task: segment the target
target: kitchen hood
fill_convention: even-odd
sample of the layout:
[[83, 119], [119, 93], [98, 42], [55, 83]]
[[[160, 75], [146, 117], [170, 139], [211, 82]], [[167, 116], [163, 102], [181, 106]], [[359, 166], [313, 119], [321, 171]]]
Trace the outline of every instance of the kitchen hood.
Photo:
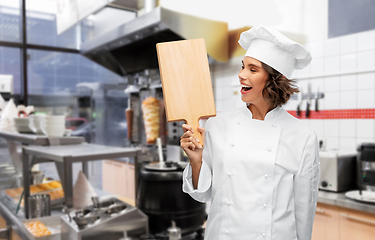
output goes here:
[[80, 51], [83, 55], [116, 73], [123, 76], [146, 69], [158, 68], [158, 64], [156, 48], [156, 43], [163, 42], [174, 41], [188, 39], [203, 38], [205, 41], [208, 55], [217, 61], [224, 62], [228, 62], [228, 27], [227, 23], [205, 19], [177, 12], [162, 7], [158, 7], [139, 17], [106, 32], [81, 44]]

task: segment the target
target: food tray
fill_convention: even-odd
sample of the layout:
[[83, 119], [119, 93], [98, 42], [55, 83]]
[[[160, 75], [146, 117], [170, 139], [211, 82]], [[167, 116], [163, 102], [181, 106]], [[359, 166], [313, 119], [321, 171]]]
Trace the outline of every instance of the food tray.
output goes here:
[[57, 214], [59, 215], [55, 215], [47, 217], [37, 218], [25, 220], [23, 222], [24, 224], [30, 222], [39, 221], [46, 225], [47, 228], [51, 231], [51, 235], [44, 236], [40, 237], [36, 237], [33, 235], [28, 231], [26, 231], [27, 236], [28, 234], [29, 239], [36, 240], [60, 240], [61, 236], [60, 232], [61, 224], [60, 218], [62, 214]]

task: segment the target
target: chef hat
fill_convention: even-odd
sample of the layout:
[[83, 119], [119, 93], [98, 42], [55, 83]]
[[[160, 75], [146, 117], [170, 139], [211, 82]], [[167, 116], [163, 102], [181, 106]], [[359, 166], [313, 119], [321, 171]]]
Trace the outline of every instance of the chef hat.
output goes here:
[[270, 66], [278, 71], [288, 78], [291, 78], [294, 69], [301, 69], [307, 66], [311, 61], [311, 55], [302, 45], [288, 38], [279, 32], [261, 25], [253, 27], [249, 30], [241, 33], [239, 41], [238, 41], [242, 48], [243, 48], [247, 51], [245, 55], [256, 59]]

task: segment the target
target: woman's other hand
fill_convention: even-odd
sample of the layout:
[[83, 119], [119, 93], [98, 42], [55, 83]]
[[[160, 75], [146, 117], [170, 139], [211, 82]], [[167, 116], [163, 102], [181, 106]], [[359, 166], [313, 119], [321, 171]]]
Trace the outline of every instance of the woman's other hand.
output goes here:
[[[202, 154], [203, 148], [201, 144], [197, 138], [193, 135], [194, 131], [192, 127], [190, 125], [184, 124], [182, 126], [184, 133], [181, 137], [180, 143], [181, 147], [189, 157], [191, 162], [200, 163], [202, 160]], [[205, 129], [201, 127], [198, 127], [198, 131], [202, 134], [202, 140], [204, 143], [205, 135]]]

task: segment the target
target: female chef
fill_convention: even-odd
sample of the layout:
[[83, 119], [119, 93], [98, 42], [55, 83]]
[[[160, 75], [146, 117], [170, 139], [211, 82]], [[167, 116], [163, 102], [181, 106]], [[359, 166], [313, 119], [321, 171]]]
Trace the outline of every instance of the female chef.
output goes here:
[[289, 240], [293, 239], [304, 240], [311, 239], [312, 230], [318, 193], [319, 166], [317, 137], [311, 128], [285, 111], [281, 106], [287, 102], [292, 94], [299, 91], [290, 79], [294, 69], [302, 69], [311, 62], [311, 55], [303, 46], [289, 39], [275, 30], [262, 26], [256, 26], [240, 35], [239, 44], [247, 51], [242, 62], [242, 68], [238, 75], [241, 86], [241, 97], [245, 104], [242, 108], [227, 112], [223, 112], [208, 120], [205, 127], [198, 129], [204, 136], [204, 148], [193, 135], [193, 129], [188, 125], [182, 125], [185, 132], [181, 138], [181, 146], [190, 158], [190, 164], [184, 169], [183, 190], [199, 202], [211, 201], [205, 235], [205, 239], [214, 240], [230, 239], [234, 240], [257, 239]]

